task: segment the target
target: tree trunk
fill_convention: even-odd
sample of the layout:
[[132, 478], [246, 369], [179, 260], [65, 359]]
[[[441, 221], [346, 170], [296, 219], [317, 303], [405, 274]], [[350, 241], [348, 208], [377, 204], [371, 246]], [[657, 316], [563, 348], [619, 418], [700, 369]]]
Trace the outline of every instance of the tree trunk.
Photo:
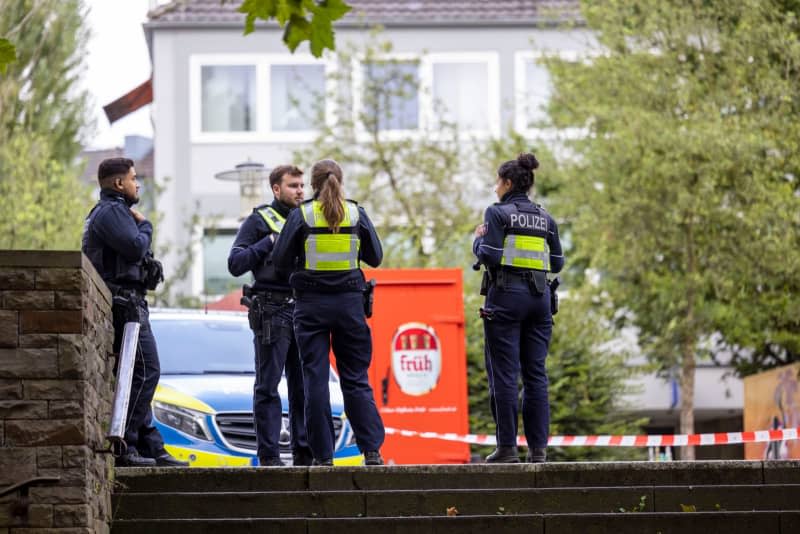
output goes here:
[[[680, 381], [681, 392], [680, 421], [680, 433], [685, 434], [694, 434], [694, 412], [695, 372], [695, 353], [694, 355], [695, 344], [693, 340], [687, 339], [682, 348], [682, 361]], [[695, 460], [695, 454], [694, 447], [683, 447], [680, 456], [682, 460]]]

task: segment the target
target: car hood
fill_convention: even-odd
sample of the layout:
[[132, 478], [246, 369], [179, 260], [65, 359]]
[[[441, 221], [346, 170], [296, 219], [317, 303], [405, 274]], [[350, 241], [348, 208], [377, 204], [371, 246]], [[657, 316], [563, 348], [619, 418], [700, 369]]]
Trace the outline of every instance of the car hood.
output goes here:
[[[254, 375], [207, 374], [201, 375], [176, 375], [162, 374], [154, 400], [183, 406], [205, 412], [252, 411]], [[330, 399], [333, 415], [343, 412], [343, 400], [339, 384], [330, 382]], [[278, 389], [284, 411], [288, 408], [286, 379], [282, 377]]]

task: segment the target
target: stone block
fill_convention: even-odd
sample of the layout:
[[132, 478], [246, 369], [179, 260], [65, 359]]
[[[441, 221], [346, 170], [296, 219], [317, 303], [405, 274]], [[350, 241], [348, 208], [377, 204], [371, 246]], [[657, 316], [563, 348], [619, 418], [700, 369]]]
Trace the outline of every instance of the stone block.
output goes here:
[[0, 267], [0, 289], [4, 290], [8, 289], [17, 290], [33, 289], [35, 284], [34, 272], [28, 269]]
[[55, 291], [55, 309], [66, 310], [79, 310], [83, 309], [83, 298], [81, 292], [59, 291]]
[[59, 486], [70, 487], [76, 486], [81, 487], [86, 487], [88, 478], [85, 469], [75, 468], [40, 468], [38, 471], [38, 476], [47, 477], [56, 477], [60, 478]]
[[29, 399], [60, 400], [82, 399], [83, 395], [84, 382], [76, 380], [24, 380], [23, 384], [24, 398]]
[[19, 339], [19, 318], [18, 311], [0, 310], [0, 347], [17, 347]]
[[41, 468], [58, 468], [62, 467], [62, 448], [57, 446], [55, 447], [40, 447], [36, 449], [37, 459], [37, 466]]
[[88, 503], [89, 499], [87, 490], [84, 486], [65, 487], [57, 486], [53, 487], [43, 486], [33, 486], [29, 491], [31, 500], [38, 503], [61, 504], [75, 504]]
[[31, 527], [53, 527], [53, 505], [47, 504], [32, 504], [28, 506], [26, 526]]
[[0, 379], [0, 400], [23, 399], [23, 394], [22, 383], [20, 380], [4, 379]]
[[0, 419], [12, 420], [17, 419], [43, 419], [47, 418], [47, 401], [15, 400], [0, 401]]
[[53, 378], [58, 377], [57, 349], [10, 348], [0, 349], [0, 378]]
[[24, 310], [20, 312], [20, 333], [82, 333], [82, 313], [79, 311], [61, 311]]
[[57, 527], [76, 527], [88, 525], [90, 506], [81, 504], [73, 505], [68, 505], [55, 505], [53, 511], [53, 525]]
[[32, 448], [23, 448], [9, 446], [2, 448], [2, 454], [0, 454], [0, 487], [4, 487], [37, 475], [36, 462], [36, 451]]
[[82, 336], [75, 334], [61, 334], [59, 337], [58, 347], [59, 373], [62, 378], [85, 378], [87, 375], [87, 363], [86, 361], [89, 356], [88, 352], [85, 348], [85, 342]]
[[64, 447], [63, 454], [63, 465], [67, 468], [77, 468], [86, 469], [88, 458], [90, 453], [89, 448], [84, 446], [71, 446], [67, 447]]
[[55, 300], [54, 292], [49, 290], [39, 291], [29, 291], [11, 290], [2, 292], [2, 308], [7, 309], [14, 309], [18, 310], [31, 309], [45, 310], [54, 308]]
[[80, 270], [76, 269], [67, 269], [50, 268], [46, 269], [38, 269], [35, 273], [35, 285], [36, 289], [48, 289], [64, 291], [75, 291], [80, 292], [82, 288], [82, 274]]
[[19, 336], [19, 346], [26, 348], [52, 348], [57, 349], [58, 345], [58, 334], [23, 334]]
[[49, 403], [49, 408], [48, 417], [51, 419], [76, 418], [82, 417], [84, 414], [84, 410], [80, 400], [61, 401], [51, 400]]
[[13, 446], [74, 445], [83, 443], [85, 438], [84, 422], [80, 419], [69, 419], [65, 420], [10, 420], [5, 422], [6, 444]]

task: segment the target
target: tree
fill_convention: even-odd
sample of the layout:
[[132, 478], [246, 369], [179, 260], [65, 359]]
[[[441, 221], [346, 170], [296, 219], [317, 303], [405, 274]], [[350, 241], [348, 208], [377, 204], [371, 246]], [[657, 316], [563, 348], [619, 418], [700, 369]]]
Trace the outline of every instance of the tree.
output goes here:
[[[317, 99], [331, 107], [318, 109], [315, 114], [319, 136], [306, 148], [295, 154], [296, 161], [313, 161], [331, 156], [345, 168], [347, 192], [367, 207], [383, 240], [386, 267], [460, 267], [464, 269], [470, 427], [473, 432], [493, 431], [484, 361], [483, 326], [477, 312], [484, 298], [479, 295], [480, 275], [469, 269], [474, 260], [471, 250], [474, 228], [482, 219], [486, 205], [495, 200], [492, 188], [498, 165], [521, 152], [531, 150], [530, 143], [512, 132], [498, 139], [465, 138], [458, 125], [444, 120], [440, 105], [414, 134], [399, 137], [386, 131], [388, 125], [400, 126], [410, 120], [403, 103], [411, 101], [421, 89], [412, 67], [417, 60], [386, 59], [392, 48], [390, 43], [381, 43], [377, 35], [369, 41], [378, 44], [361, 49], [342, 47], [336, 57], [336, 92]], [[573, 374], [560, 381], [553, 398], [554, 406], [582, 406], [578, 417], [554, 409], [554, 429], [588, 429], [600, 420], [602, 429], [633, 429], [609, 409], [617, 408], [619, 395], [625, 390], [622, 381], [626, 372], [616, 357], [607, 356], [596, 348], [607, 338], [595, 320], [575, 329], [584, 320], [567, 311], [556, 336], [580, 337], [566, 347], [581, 346], [578, 356], [553, 354], [550, 358], [557, 377], [562, 361], [581, 368], [577, 378], [587, 383], [579, 388], [572, 383]], [[545, 195], [555, 190], [546, 170], [537, 177], [539, 192]], [[361, 85], [353, 90], [353, 57], [361, 58]], [[544, 169], [554, 167], [552, 156], [543, 148], [536, 151]], [[359, 90], [360, 107], [353, 114], [355, 90]], [[564, 457], [576, 457], [574, 452], [564, 451]], [[584, 387], [596, 391], [596, 395], [586, 393]], [[590, 413], [582, 427], [579, 420]], [[595, 406], [594, 412], [585, 405]]]
[[[576, 156], [565, 165], [565, 206], [570, 206], [576, 252], [603, 277], [603, 287], [639, 330], [641, 344], [663, 373], [678, 369], [681, 392], [681, 433], [693, 433], [694, 370], [698, 358], [709, 356], [708, 341], [717, 333], [727, 342], [756, 351], [765, 346], [779, 346], [784, 357], [798, 352], [797, 304], [790, 296], [797, 288], [796, 270], [800, 262], [800, 197], [798, 182], [797, 66], [800, 62], [796, 16], [780, 11], [772, 1], [586, 1], [583, 8], [589, 27], [596, 32], [602, 51], [589, 62], [575, 64], [552, 58], [545, 61], [553, 75], [554, 94], [550, 110], [555, 126], [584, 126], [589, 134], [571, 144]], [[778, 329], [766, 325], [779, 317]]]
[[303, 41], [309, 41], [310, 50], [315, 57], [320, 57], [325, 49], [335, 50], [333, 23], [352, 9], [343, 0], [244, 0], [238, 10], [246, 15], [244, 34], [249, 34], [255, 30], [256, 19], [269, 20], [273, 19], [284, 29], [283, 40], [292, 53]]
[[14, 39], [16, 60], [8, 65], [5, 75], [0, 76], [0, 206], [4, 215], [1, 227], [0, 248], [79, 248], [83, 221], [91, 204], [88, 188], [79, 184], [77, 155], [80, 148], [80, 135], [88, 123], [86, 93], [78, 88], [87, 35], [84, 26], [84, 9], [81, 1], [46, 2], [27, 0], [0, 0], [0, 34]]

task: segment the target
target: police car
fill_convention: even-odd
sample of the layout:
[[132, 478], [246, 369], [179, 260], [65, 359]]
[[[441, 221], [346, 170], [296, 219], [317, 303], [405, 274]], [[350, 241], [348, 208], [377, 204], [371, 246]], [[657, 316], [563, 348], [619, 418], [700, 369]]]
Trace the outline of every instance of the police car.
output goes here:
[[[189, 462], [193, 466], [243, 466], [258, 465], [253, 417], [254, 356], [253, 337], [245, 314], [230, 312], [205, 313], [193, 310], [163, 310], [153, 309], [149, 319], [157, 342], [161, 368], [161, 377], [152, 404], [154, 423], [164, 437], [166, 449], [175, 457]], [[334, 465], [360, 465], [363, 459], [356, 445], [352, 429], [344, 413], [342, 394], [336, 372], [330, 369], [330, 401], [336, 438], [334, 456]], [[283, 420], [280, 438], [281, 457], [285, 464], [291, 465], [290, 437], [287, 412], [288, 404], [285, 376], [278, 387], [283, 407]]]

